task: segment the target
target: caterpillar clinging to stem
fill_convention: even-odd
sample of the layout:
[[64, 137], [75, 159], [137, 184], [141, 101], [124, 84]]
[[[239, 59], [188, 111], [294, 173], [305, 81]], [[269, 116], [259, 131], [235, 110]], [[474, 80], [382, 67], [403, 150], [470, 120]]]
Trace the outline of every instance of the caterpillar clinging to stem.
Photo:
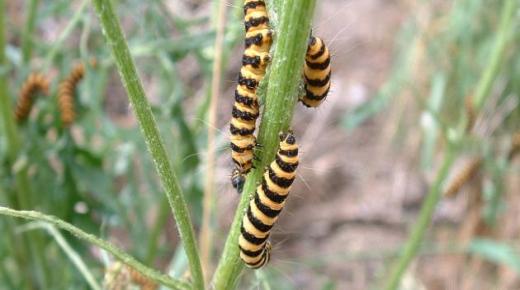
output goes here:
[[271, 230], [285, 205], [285, 202], [296, 174], [296, 170], [299, 162], [298, 155], [298, 146], [292, 132], [280, 135], [280, 144], [275, 158], [266, 169], [263, 175], [262, 182], [257, 188], [253, 199], [251, 199], [247, 211], [242, 220], [241, 233], [239, 239], [240, 257], [248, 267], [255, 269], [263, 267], [270, 259], [271, 246], [268, 240]]
[[244, 183], [245, 175], [249, 172], [253, 165], [254, 153], [254, 149], [256, 145], [256, 138], [254, 134], [256, 127], [256, 121], [259, 115], [259, 105], [257, 93], [258, 86], [265, 74], [266, 68], [271, 58], [269, 52], [272, 42], [272, 31], [269, 27], [269, 19], [267, 13], [265, 2], [256, 0], [246, 0], [244, 6], [244, 24], [246, 33], [245, 42], [245, 50], [242, 57], [242, 66], [239, 73], [238, 82], [235, 92], [235, 100], [232, 112], [232, 118], [230, 124], [232, 158], [235, 165], [231, 180], [234, 187], [240, 192]]

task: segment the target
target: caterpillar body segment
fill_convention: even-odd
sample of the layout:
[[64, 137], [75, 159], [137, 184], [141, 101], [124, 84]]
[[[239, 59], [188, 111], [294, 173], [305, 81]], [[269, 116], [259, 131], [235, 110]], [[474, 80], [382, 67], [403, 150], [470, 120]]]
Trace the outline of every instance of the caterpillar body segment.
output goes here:
[[58, 91], [58, 103], [61, 114], [61, 118], [62, 122], [65, 127], [69, 127], [74, 121], [76, 117], [75, 106], [75, 99], [74, 101], [75, 90], [79, 82], [84, 77], [85, 71], [85, 67], [81, 62], [75, 66], [66, 79], [65, 79], [60, 83]]
[[254, 157], [254, 148], [256, 145], [256, 138], [254, 135], [256, 128], [256, 121], [259, 116], [259, 105], [257, 93], [257, 89], [259, 84], [265, 75], [266, 69], [271, 59], [269, 52], [272, 42], [272, 31], [269, 27], [269, 20], [266, 8], [266, 3], [262, 0], [244, 0], [244, 25], [246, 33], [244, 44], [245, 48], [242, 58], [242, 64], [238, 79], [238, 83], [235, 93], [235, 101], [232, 112], [232, 119], [230, 125], [232, 157], [235, 167], [232, 173], [231, 180], [233, 186], [240, 192], [245, 180], [245, 175], [250, 171]]
[[270, 259], [270, 255], [272, 247], [271, 243], [267, 240], [265, 244], [260, 250], [256, 251], [240, 250], [240, 257], [248, 267], [253, 269], [257, 269], [261, 268], [268, 263]]
[[448, 185], [446, 189], [443, 194], [445, 198], [451, 198], [455, 196], [472, 178], [478, 174], [484, 161], [480, 158], [475, 158], [469, 161], [459, 172], [458, 171], [452, 181]]
[[271, 59], [269, 52], [260, 52], [252, 50], [246, 50], [243, 55], [242, 60], [242, 67], [241, 72], [242, 74], [242, 69], [246, 70], [251, 71], [251, 73], [263, 76], [265, 73], [266, 68]]
[[254, 151], [253, 151], [256, 145], [256, 137], [252, 134], [244, 136], [237, 134], [233, 135], [232, 133], [231, 138], [232, 159], [235, 165], [235, 169], [232, 171], [231, 178], [231, 183], [238, 193], [241, 193], [243, 186], [245, 182], [245, 176], [251, 169], [253, 167]]
[[246, 33], [251, 32], [267, 29], [269, 29], [269, 20], [267, 12], [267, 8], [264, 0], [244, 0], [244, 25]]
[[260, 52], [269, 52], [273, 39], [273, 31], [270, 29], [261, 29], [263, 30], [258, 30], [246, 33], [245, 38], [244, 44], [246, 49], [251, 49]]
[[49, 95], [49, 81], [45, 75], [38, 73], [31, 73], [27, 78], [21, 87], [17, 104], [15, 112], [16, 120], [19, 122], [25, 121], [28, 117], [33, 106], [35, 98], [38, 92], [40, 92], [45, 95]]
[[251, 93], [255, 94], [255, 98], [257, 98], [256, 94], [256, 90], [260, 82], [264, 77], [267, 66], [271, 59], [271, 58], [268, 52], [260, 52], [250, 49], [246, 49], [243, 55], [242, 60], [242, 65], [238, 79], [238, 85], [243, 87], [243, 89], [247, 89]]
[[246, 265], [251, 268], [256, 269], [260, 268], [266, 264], [270, 258], [271, 245], [268, 239], [272, 229], [285, 205], [285, 202], [296, 174], [296, 169], [298, 165], [298, 146], [292, 132], [280, 135], [280, 145], [275, 158], [265, 170], [261, 184], [258, 185], [254, 197], [250, 200], [248, 208], [242, 220], [241, 233], [239, 240], [240, 256]]
[[236, 135], [232, 135], [231, 137], [232, 159], [236, 166], [236, 169], [242, 174], [247, 173], [252, 168], [252, 164], [254, 157], [253, 151], [256, 143], [256, 138], [254, 135], [244, 136], [238, 134]]
[[300, 97], [300, 101], [307, 107], [316, 107], [320, 105], [326, 97], [330, 89], [331, 82], [330, 81], [331, 74], [330, 59], [330, 52], [322, 39], [317, 37], [311, 36], [309, 42], [305, 59], [304, 70], [304, 83], [305, 91], [304, 95]]

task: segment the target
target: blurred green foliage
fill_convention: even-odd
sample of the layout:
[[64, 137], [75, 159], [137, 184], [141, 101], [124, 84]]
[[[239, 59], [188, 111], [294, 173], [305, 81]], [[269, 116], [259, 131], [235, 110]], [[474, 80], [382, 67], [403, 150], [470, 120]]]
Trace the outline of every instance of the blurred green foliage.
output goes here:
[[[395, 141], [400, 148], [407, 147], [406, 140], [415, 139], [420, 134], [420, 161], [418, 165], [426, 174], [438, 169], [437, 161], [441, 153], [448, 154], [449, 147], [455, 145], [458, 159], [469, 158], [483, 158], [482, 177], [477, 181], [484, 187], [481, 193], [484, 204], [481, 217], [482, 223], [496, 229], [496, 220], [500, 215], [507, 214], [505, 178], [510, 175], [518, 175], [519, 169], [511, 166], [511, 162], [508, 158], [512, 135], [520, 130], [520, 54], [520, 23], [518, 15], [518, 5], [513, 1], [460, 0], [447, 2], [421, 1], [414, 3], [412, 16], [405, 22], [396, 38], [394, 63], [389, 78], [374, 97], [345, 116], [343, 124], [350, 129], [360, 126], [364, 121], [379, 114], [384, 118], [392, 117]], [[498, 242], [477, 240], [471, 246], [471, 253], [482, 256], [490, 261], [515, 268], [513, 258], [505, 259], [505, 248]], [[471, 131], [464, 130], [470, 118], [467, 102], [477, 111], [477, 122]]]

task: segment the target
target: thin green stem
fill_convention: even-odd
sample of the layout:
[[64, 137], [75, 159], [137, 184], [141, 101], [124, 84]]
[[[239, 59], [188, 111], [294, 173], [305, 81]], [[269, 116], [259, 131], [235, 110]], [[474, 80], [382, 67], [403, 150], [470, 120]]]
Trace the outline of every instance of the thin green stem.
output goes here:
[[452, 147], [447, 150], [441, 167], [433, 184], [421, 208], [418, 219], [414, 226], [401, 254], [399, 259], [390, 267], [391, 271], [386, 282], [384, 289], [389, 290], [396, 290], [399, 285], [402, 276], [408, 267], [408, 266], [419, 250], [425, 233], [429, 226], [434, 212], [442, 194], [442, 186], [455, 159], [456, 154], [454, 148]]
[[25, 25], [22, 34], [22, 50], [23, 62], [28, 63], [31, 57], [32, 52], [33, 42], [32, 37], [36, 21], [37, 12], [39, 0], [30, 0], [28, 6], [26, 10], [27, 14]]
[[216, 153], [217, 109], [217, 105], [220, 92], [222, 71], [222, 57], [226, 19], [226, 0], [220, 0], [215, 3], [217, 3], [215, 28], [217, 33], [216, 34], [214, 49], [214, 56], [212, 72], [211, 93], [208, 115], [207, 144], [206, 173], [204, 182], [203, 205], [203, 211], [201, 227], [199, 235], [200, 249], [205, 281], [207, 282], [210, 276], [210, 272], [212, 269], [212, 252], [213, 238], [211, 226], [214, 204], [214, 192]]
[[64, 252], [66, 255], [82, 275], [85, 279], [92, 290], [102, 290], [101, 286], [98, 284], [93, 275], [78, 253], [71, 247], [67, 241], [59, 231], [54, 226], [44, 223], [37, 222], [34, 228], [46, 229], [50, 235], [54, 238], [56, 242]]
[[5, 9], [5, 0], [0, 0], [0, 111], [7, 139], [7, 157], [11, 162], [16, 159], [20, 145], [20, 139], [18, 135], [11, 103], [8, 93], [7, 82], [7, 72], [8, 72], [5, 54], [5, 47], [6, 43], [5, 34], [5, 21], [4, 17]]
[[48, 215], [35, 211], [19, 211], [4, 207], [0, 207], [0, 215], [2, 215], [43, 222], [51, 224], [70, 233], [79, 239], [84, 240], [105, 250], [110, 253], [124, 263], [132, 267], [144, 275], [157, 282], [175, 289], [190, 289], [189, 285], [185, 282], [174, 279], [166, 275], [160, 273], [153, 269], [146, 266], [138, 261], [134, 258], [112, 244], [93, 235], [85, 232], [78, 228], [56, 217]]
[[154, 227], [152, 229], [149, 234], [149, 237], [146, 254], [146, 263], [152, 264], [153, 263], [157, 253], [159, 245], [159, 240], [161, 236], [161, 233], [163, 233], [163, 229], [166, 224], [167, 220], [169, 217], [169, 207], [165, 196], [161, 201], [158, 212]]
[[181, 239], [183, 243], [190, 266], [194, 289], [204, 289], [204, 284], [200, 261], [192, 225], [187, 207], [177, 178], [173, 171], [150, 106], [147, 100], [133, 61], [118, 18], [114, 11], [111, 1], [107, 0], [93, 0], [94, 5], [101, 25], [108, 44], [112, 50], [120, 75], [135, 113], [148, 148], [150, 152], [164, 189], [177, 224]]
[[493, 84], [500, 70], [501, 65], [505, 56], [507, 46], [513, 38], [511, 33], [513, 29], [515, 16], [517, 12], [518, 0], [505, 0], [503, 4], [500, 20], [501, 20], [496, 37], [489, 61], [477, 85], [474, 96], [474, 106], [477, 112], [481, 109], [486, 99], [489, 95]]
[[[5, 36], [5, 0], [0, 0], [0, 112], [7, 140], [7, 156], [8, 166], [12, 167], [18, 157], [20, 147], [22, 143], [17, 129], [11, 102], [8, 94], [7, 79], [7, 64], [5, 54], [6, 39]], [[43, 241], [39, 235], [31, 235], [33, 238], [25, 239], [21, 243], [26, 247], [25, 255], [31, 254], [38, 277], [39, 282], [41, 287], [46, 287], [46, 273], [48, 268], [44, 264], [44, 252]], [[18, 200], [18, 207], [27, 208], [31, 208], [30, 197], [30, 189], [26, 165], [24, 167], [14, 171], [16, 190], [16, 197]], [[27, 265], [18, 265], [21, 267], [27, 267]], [[33, 243], [29, 244], [30, 239]]]
[[83, 0], [79, 7], [78, 7], [65, 28], [63, 30], [58, 37], [57, 41], [54, 41], [52, 46], [45, 58], [45, 60], [42, 71], [48, 71], [51, 65], [59, 50], [64, 48], [63, 44], [65, 40], [73, 31], [80, 22], [86, 9], [89, 0]]
[[289, 128], [295, 103], [302, 70], [305, 52], [316, 0], [288, 0], [283, 2], [283, 6], [278, 10], [279, 20], [276, 43], [276, 48], [270, 70], [269, 84], [266, 93], [263, 112], [257, 141], [263, 146], [261, 151], [255, 153], [261, 160], [248, 176], [222, 255], [213, 280], [216, 290], [223, 290], [234, 289], [243, 266], [239, 258], [238, 238], [240, 233], [241, 221], [247, 207], [251, 194], [255, 191], [256, 183], [261, 177], [264, 166], [273, 159], [279, 143], [278, 133]]
[[[414, 226], [402, 253], [399, 259], [393, 264], [384, 289], [389, 290], [394, 290], [398, 288], [402, 276], [417, 253], [422, 241], [435, 209], [441, 197], [441, 188], [443, 183], [456, 156], [456, 150], [461, 140], [456, 140], [448, 150], [444, 159], [443, 164], [432, 187], [426, 199], [423, 203], [418, 220]], [[513, 20], [517, 9], [518, 4], [518, 0], [505, 0], [502, 7], [501, 20], [488, 64], [482, 74], [475, 91], [473, 102], [475, 114], [482, 109], [491, 90], [494, 82], [498, 74], [505, 55], [507, 45], [512, 38], [511, 34], [514, 22]], [[466, 126], [464, 118], [463, 117], [458, 128], [461, 135]]]

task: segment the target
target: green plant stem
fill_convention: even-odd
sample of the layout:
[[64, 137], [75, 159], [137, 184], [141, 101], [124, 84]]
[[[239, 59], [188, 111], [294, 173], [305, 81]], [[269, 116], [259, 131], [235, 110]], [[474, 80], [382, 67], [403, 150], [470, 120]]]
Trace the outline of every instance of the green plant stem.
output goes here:
[[114, 56], [119, 72], [143, 134], [148, 148], [150, 152], [173, 213], [190, 266], [194, 289], [204, 289], [204, 284], [200, 261], [192, 225], [187, 207], [177, 178], [173, 171], [149, 104], [147, 100], [133, 61], [132, 59], [117, 16], [114, 11], [112, 3], [108, 0], [93, 0], [94, 5], [102, 27], [105, 36]]
[[8, 94], [7, 81], [6, 77], [8, 72], [5, 54], [5, 47], [6, 43], [5, 34], [5, 21], [4, 17], [5, 9], [5, 0], [0, 0], [0, 70], [0, 110], [7, 140], [7, 156], [10, 162], [11, 161], [15, 160], [21, 143], [14, 120], [14, 115], [11, 102]]
[[25, 25], [22, 34], [22, 50], [23, 62], [28, 63], [31, 57], [33, 44], [32, 37], [36, 21], [37, 11], [39, 0], [30, 0], [28, 6], [26, 10], [27, 14]]
[[[10, 161], [15, 159], [20, 142], [15, 123], [13, 111], [11, 110], [12, 106], [8, 95], [7, 78], [7, 66], [5, 54], [5, 48], [6, 42], [4, 25], [5, 27], [5, 0], [0, 0], [0, 114], [2, 119], [3, 129], [7, 138], [8, 145], [7, 150], [7, 159]], [[17, 262], [17, 266], [21, 268], [20, 271], [27, 271], [28, 266], [26, 257], [29, 251], [29, 248], [25, 240], [21, 243], [12, 242], [11, 245], [15, 250], [13, 254]], [[6, 221], [7, 234], [10, 241], [14, 241], [12, 234], [16, 225]], [[8, 193], [5, 191], [0, 191], [3, 195]], [[28, 286], [25, 280], [23, 286]], [[20, 244], [22, 244], [26, 249], [24, 250]], [[8, 199], [11, 200], [10, 196]]]
[[[402, 276], [410, 263], [417, 253], [434, 211], [441, 197], [441, 187], [455, 158], [455, 148], [459, 145], [453, 144], [447, 151], [443, 164], [432, 187], [427, 197], [422, 206], [418, 220], [414, 226], [400, 258], [393, 264], [384, 289], [389, 290], [394, 290], [398, 288]], [[517, 0], [504, 0], [500, 20], [501, 20], [488, 64], [482, 74], [475, 91], [473, 102], [475, 112], [479, 112], [482, 109], [491, 90], [494, 82], [500, 70], [501, 65], [505, 56], [506, 48], [510, 40], [514, 19], [518, 4]], [[463, 117], [459, 127], [461, 133], [466, 126]], [[459, 139], [454, 143], [459, 143]]]
[[92, 290], [100, 290], [102, 289], [95, 279], [88, 267], [81, 258], [79, 254], [72, 248], [63, 236], [54, 226], [44, 223], [37, 223], [35, 227], [42, 229], [46, 229], [50, 235], [54, 238], [56, 242], [64, 252], [69, 259], [82, 275], [85, 279]]
[[226, 18], [226, 0], [220, 0], [215, 2], [217, 6], [216, 13], [216, 20], [214, 25], [217, 33], [215, 40], [211, 87], [211, 94], [208, 115], [206, 173], [204, 183], [204, 187], [202, 209], [203, 213], [201, 227], [199, 235], [200, 250], [205, 280], [207, 282], [210, 276], [210, 272], [212, 269], [212, 262], [213, 238], [211, 226], [215, 201], [214, 198], [214, 191], [216, 156], [217, 105], [220, 92], [222, 72], [222, 56], [224, 41]]
[[500, 19], [500, 24], [498, 30], [488, 63], [478, 83], [474, 94], [473, 105], [477, 111], [480, 111], [486, 99], [489, 95], [493, 84], [500, 70], [501, 65], [505, 56], [507, 46], [513, 38], [511, 33], [513, 29], [515, 16], [517, 12], [518, 0], [505, 0], [503, 3]]
[[149, 239], [146, 254], [146, 263], [151, 264], [153, 263], [157, 253], [159, 245], [159, 240], [163, 229], [166, 224], [167, 220], [169, 216], [169, 208], [167, 198], [163, 197], [161, 201], [158, 212], [155, 224], [149, 234]]
[[214, 285], [216, 290], [229, 290], [235, 287], [243, 265], [239, 258], [238, 238], [240, 233], [240, 225], [251, 195], [255, 191], [256, 183], [261, 177], [264, 166], [273, 159], [279, 143], [278, 132], [285, 131], [289, 128], [293, 110], [297, 99], [297, 92], [301, 77], [305, 52], [316, 0], [286, 0], [279, 11], [279, 25], [277, 33], [276, 48], [270, 70], [269, 84], [266, 93], [263, 112], [258, 137], [258, 141], [263, 147], [255, 153], [261, 160], [248, 176], [226, 243], [213, 280]]
[[[5, 54], [6, 39], [5, 36], [5, 0], [0, 0], [0, 112], [7, 139], [7, 156], [8, 166], [12, 166], [17, 160], [21, 144], [21, 139], [18, 133], [13, 112], [12, 107], [8, 93], [7, 81], [6, 77], [8, 72]], [[21, 243], [26, 249], [26, 256], [30, 253], [34, 262], [34, 269], [36, 269], [40, 286], [45, 287], [47, 268], [44, 264], [44, 249], [40, 235], [31, 235], [32, 238], [24, 239]], [[26, 208], [30, 208], [30, 193], [29, 180], [26, 165], [22, 168], [14, 171], [16, 190], [16, 196], [18, 200], [18, 207]], [[21, 263], [20, 267], [27, 267], [26, 263]], [[30, 239], [34, 242], [32, 244], [28, 243]]]
[[437, 205], [441, 197], [443, 184], [455, 159], [456, 154], [454, 148], [450, 147], [447, 151], [441, 167], [433, 184], [421, 208], [417, 222], [414, 225], [410, 235], [399, 258], [390, 268], [390, 274], [386, 282], [384, 289], [389, 290], [394, 290], [398, 289], [401, 278], [411, 261], [417, 254], [426, 231], [428, 228]]
[[134, 258], [112, 244], [93, 235], [85, 232], [78, 228], [56, 217], [48, 215], [35, 211], [19, 211], [4, 207], [0, 207], [0, 215], [2, 215], [43, 222], [48, 223], [66, 231], [78, 238], [84, 240], [101, 248], [110, 253], [124, 263], [132, 267], [144, 275], [157, 282], [175, 289], [190, 289], [189, 285], [185, 282], [177, 280], [160, 273], [155, 270], [144, 265]]

